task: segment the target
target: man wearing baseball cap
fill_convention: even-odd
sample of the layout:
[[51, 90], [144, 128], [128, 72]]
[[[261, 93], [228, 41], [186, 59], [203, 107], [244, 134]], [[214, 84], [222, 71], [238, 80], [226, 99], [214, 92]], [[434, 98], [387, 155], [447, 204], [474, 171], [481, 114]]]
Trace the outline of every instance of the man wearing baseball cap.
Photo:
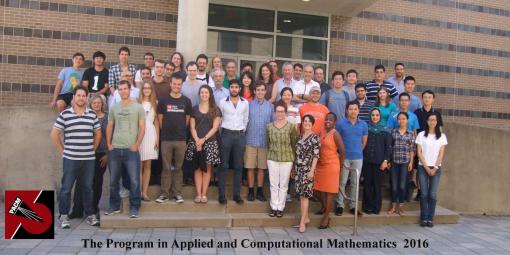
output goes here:
[[313, 126], [312, 131], [318, 135], [324, 130], [325, 126], [325, 122], [326, 116], [329, 112], [329, 109], [325, 106], [319, 103], [321, 95], [321, 91], [320, 87], [316, 86], [312, 86], [309, 91], [310, 102], [304, 104], [300, 108], [300, 114], [301, 118], [308, 114], [312, 115], [315, 119], [315, 123]]

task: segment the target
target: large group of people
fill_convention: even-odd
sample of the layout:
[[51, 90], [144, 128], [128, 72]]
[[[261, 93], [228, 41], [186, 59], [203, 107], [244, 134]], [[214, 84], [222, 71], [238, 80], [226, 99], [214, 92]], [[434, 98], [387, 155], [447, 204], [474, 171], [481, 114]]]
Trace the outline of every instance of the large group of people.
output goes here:
[[[172, 199], [177, 203], [184, 203], [182, 188], [186, 170], [192, 170], [196, 193], [193, 203], [208, 203], [209, 184], [217, 180], [219, 204], [226, 204], [230, 198], [237, 204], [244, 204], [244, 195], [248, 201], [269, 201], [268, 217], [282, 217], [293, 190], [300, 199], [301, 216], [297, 228], [303, 233], [309, 221], [309, 202], [319, 200], [321, 208], [316, 214], [323, 215], [319, 228], [328, 228], [331, 214], [342, 215], [347, 204], [350, 213], [354, 214], [355, 201], [353, 197], [359, 182], [355, 169], [360, 171], [363, 184], [362, 213], [379, 214], [381, 210], [382, 178], [387, 171], [390, 175], [391, 199], [389, 214], [405, 214], [404, 203], [412, 198], [414, 187], [419, 187], [417, 198], [421, 208], [420, 225], [432, 227], [442, 160], [447, 139], [442, 130], [442, 115], [433, 108], [435, 93], [427, 89], [419, 95], [414, 94], [416, 78], [405, 74], [403, 64], [397, 62], [395, 75], [386, 80], [385, 66], [377, 65], [374, 69], [374, 79], [366, 84], [358, 83], [358, 72], [352, 68], [345, 73], [338, 70], [332, 72], [330, 83], [325, 82], [325, 70], [321, 67], [285, 62], [280, 67], [274, 59], [261, 65], [257, 72], [249, 62], [238, 68], [236, 62], [216, 56], [210, 60], [205, 54], [198, 55], [195, 60], [185, 63], [182, 53], [175, 52], [169, 56], [169, 61], [157, 60], [151, 52], [144, 55], [144, 66], [139, 69], [130, 62], [130, 49], [122, 46], [118, 52], [119, 63], [108, 68], [104, 66], [106, 55], [99, 51], [93, 54], [92, 65], [83, 72], [84, 54], [74, 53], [71, 67], [62, 68], [50, 104], [60, 112], [51, 132], [51, 138], [63, 159], [63, 174], [59, 200], [61, 228], [70, 228], [70, 218], [87, 216], [86, 223], [95, 226], [100, 224], [98, 203], [101, 196], [104, 173], [108, 167], [110, 175], [108, 208], [104, 215], [121, 213], [121, 197], [129, 197], [129, 217], [136, 218], [142, 202], [151, 202], [148, 189], [153, 161], [157, 161], [161, 169], [161, 190], [154, 202], [165, 203]], [[226, 179], [228, 169], [234, 170], [231, 197], [227, 198]], [[270, 194], [264, 194], [264, 179], [268, 177]], [[248, 194], [240, 194], [245, 177]], [[75, 183], [74, 204], [71, 212], [71, 192]], [[349, 180], [350, 192], [345, 191]]]

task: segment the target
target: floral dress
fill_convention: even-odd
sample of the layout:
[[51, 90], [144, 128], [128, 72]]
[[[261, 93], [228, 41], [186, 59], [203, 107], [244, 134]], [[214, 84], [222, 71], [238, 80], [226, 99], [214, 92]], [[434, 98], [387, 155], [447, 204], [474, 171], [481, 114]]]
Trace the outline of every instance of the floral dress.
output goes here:
[[296, 155], [295, 166], [296, 172], [295, 181], [296, 193], [301, 196], [309, 198], [313, 197], [313, 180], [309, 180], [307, 177], [308, 172], [311, 170], [312, 163], [314, 158], [319, 158], [320, 148], [320, 140], [319, 136], [315, 134], [312, 134], [307, 137], [303, 139], [302, 135], [298, 136], [298, 140], [296, 143]]

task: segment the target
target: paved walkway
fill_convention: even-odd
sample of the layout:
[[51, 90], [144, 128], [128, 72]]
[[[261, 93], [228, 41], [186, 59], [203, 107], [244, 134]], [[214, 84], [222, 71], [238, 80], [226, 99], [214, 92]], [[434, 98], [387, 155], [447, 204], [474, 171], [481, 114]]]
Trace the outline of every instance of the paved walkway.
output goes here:
[[[310, 227], [306, 233], [300, 234], [295, 228], [209, 228], [151, 229], [102, 229], [88, 226], [83, 220], [72, 220], [72, 229], [64, 230], [57, 227], [54, 240], [4, 240], [4, 210], [0, 214], [0, 254], [10, 255], [23, 254], [217, 254], [290, 254], [294, 255], [303, 254], [457, 254], [461, 255], [476, 254], [510, 254], [510, 217], [461, 217], [459, 224], [451, 225], [438, 225], [433, 228], [422, 228], [416, 225], [364, 226], [359, 227], [359, 236], [355, 238], [351, 237], [352, 229], [347, 227], [336, 227], [325, 230], [319, 230], [315, 227]], [[85, 248], [82, 239], [93, 239], [97, 243], [102, 242], [106, 247], [107, 239], [124, 243], [131, 241], [141, 241], [154, 245], [154, 248], [135, 248], [128, 251], [124, 248]], [[303, 243], [319, 243], [322, 239], [322, 246], [317, 248], [244, 248], [240, 246], [243, 239], [248, 239], [244, 244], [250, 244], [254, 240], [267, 245], [271, 242], [281, 243], [287, 241], [297, 240]], [[334, 249], [328, 241], [333, 241], [340, 245], [347, 243], [350, 239], [357, 241], [370, 241], [380, 246], [379, 240], [385, 241], [390, 245], [396, 244], [397, 248], [370, 248], [349, 249], [338, 247]], [[185, 249], [171, 248], [172, 242], [191, 241], [197, 239], [214, 242], [214, 248]], [[237, 243], [237, 248], [218, 248], [218, 242], [226, 244]], [[157, 248], [158, 243], [168, 242], [169, 248], [163, 249]], [[409, 247], [428, 246], [428, 248], [404, 248], [407, 238]]]

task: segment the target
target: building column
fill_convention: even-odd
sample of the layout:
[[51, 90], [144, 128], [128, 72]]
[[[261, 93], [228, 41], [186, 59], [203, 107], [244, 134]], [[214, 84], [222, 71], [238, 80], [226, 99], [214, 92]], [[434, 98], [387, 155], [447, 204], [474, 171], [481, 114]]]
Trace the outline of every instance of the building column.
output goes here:
[[209, 0], [179, 0], [178, 7], [178, 14], [177, 35], [176, 50], [182, 53], [184, 57], [184, 66], [189, 61], [193, 60], [194, 61], [197, 55], [201, 53], [206, 53], [207, 47], [207, 37], [208, 15]]

